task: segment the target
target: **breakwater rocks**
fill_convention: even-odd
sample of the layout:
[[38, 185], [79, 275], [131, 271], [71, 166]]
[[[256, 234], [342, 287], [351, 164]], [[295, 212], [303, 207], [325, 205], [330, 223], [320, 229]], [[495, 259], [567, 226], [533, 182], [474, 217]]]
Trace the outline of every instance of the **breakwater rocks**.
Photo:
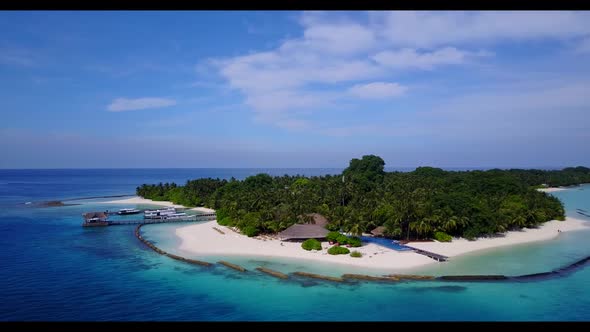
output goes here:
[[438, 280], [451, 281], [483, 281], [500, 280], [504, 280], [509, 279], [509, 277], [502, 275], [456, 275], [454, 276], [442, 276], [437, 278]]
[[323, 280], [335, 282], [344, 282], [343, 278], [328, 276], [310, 273], [298, 271], [292, 273], [293, 275], [305, 277], [310, 278]]
[[590, 263], [590, 255], [573, 263], [558, 269], [549, 272], [545, 272], [532, 274], [522, 275], [510, 278], [518, 281], [533, 281], [544, 280], [552, 278], [564, 277], [581, 268], [585, 266]]
[[434, 280], [435, 278], [434, 276], [420, 275], [414, 275], [394, 274], [389, 274], [391, 275], [386, 275], [386, 277], [396, 278], [400, 280]]
[[241, 272], [245, 272], [247, 271], [244, 267], [231, 263], [230, 263], [226, 261], [220, 261], [217, 263], [228, 267]]
[[173, 259], [181, 261], [192, 264], [204, 266], [211, 266], [214, 264], [207, 262], [198, 260], [190, 259], [175, 255], [169, 253], [165, 253], [165, 255]]
[[70, 202], [68, 201], [88, 200], [92, 199], [111, 198], [116, 198], [129, 197], [136, 196], [133, 194], [129, 194], [125, 195], [119, 195], [99, 196], [83, 197], [63, 199], [62, 201], [58, 200], [43, 201], [37, 202], [27, 202], [23, 204], [30, 206], [38, 208], [49, 207], [58, 207], [69, 206], [82, 205], [77, 203], [64, 203], [64, 201]]
[[268, 274], [277, 278], [284, 279], [288, 279], [289, 277], [289, 276], [280, 272], [272, 270], [267, 268], [261, 267], [257, 267], [256, 270]]
[[365, 275], [357, 274], [343, 274], [342, 277], [344, 279], [349, 279], [367, 281], [379, 281], [392, 282], [396, 282], [400, 280], [399, 278], [386, 276], [381, 277]]
[[[518, 282], [535, 281], [566, 276], [574, 271], [587, 265], [590, 263], [590, 255], [573, 263], [553, 271], [515, 276], [495, 275], [454, 275], [437, 277], [424, 275], [415, 275], [393, 274], [382, 276], [374, 276], [358, 274], [343, 274], [342, 277], [334, 277], [299, 271], [291, 273], [295, 276], [303, 277], [341, 283], [349, 280], [364, 281], [386, 282], [409, 281], [441, 281], [464, 282], [494, 282], [509, 281]], [[159, 254], [167, 256], [173, 259], [196, 265], [207, 266], [212, 266], [212, 263], [186, 258], [163, 251], [142, 237], [140, 232], [141, 228], [144, 224], [140, 224], [135, 229], [135, 236], [144, 244]], [[280, 279], [289, 279], [289, 275], [277, 271], [262, 267], [257, 267], [256, 270]], [[243, 272], [247, 271], [244, 267], [225, 261], [220, 261], [217, 263], [238, 271]]]
[[558, 269], [546, 272], [514, 276], [494, 275], [479, 275], [447, 276], [443, 276], [436, 278], [437, 280], [450, 281], [460, 281], [464, 282], [473, 281], [514, 281], [518, 282], [537, 281], [563, 277], [568, 275], [576, 270], [585, 266], [590, 263], [590, 255], [573, 263]]
[[64, 203], [61, 201], [45, 201], [43, 202], [39, 202], [31, 204], [29, 205], [32, 207], [40, 208], [49, 207], [55, 207], [72, 206], [79, 205], [81, 204]]
[[140, 231], [143, 224], [141, 224], [136, 227], [135, 231], [135, 235], [140, 241], [153, 250], [159, 254], [164, 255], [173, 259], [181, 261], [192, 264], [204, 266], [211, 266], [212, 263], [191, 259], [186, 258], [165, 252], [143, 238]]

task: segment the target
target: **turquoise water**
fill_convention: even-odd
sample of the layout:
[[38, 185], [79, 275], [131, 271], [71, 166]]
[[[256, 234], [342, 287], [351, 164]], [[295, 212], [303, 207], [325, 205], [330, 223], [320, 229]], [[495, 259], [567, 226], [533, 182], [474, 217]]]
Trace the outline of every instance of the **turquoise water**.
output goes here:
[[587, 217], [576, 212], [576, 209], [581, 209], [587, 211], [590, 215], [590, 185], [583, 185], [581, 186], [573, 187], [570, 189], [554, 192], [552, 194], [560, 199], [564, 204], [565, 209], [567, 215], [579, 219], [590, 221], [590, 218]]
[[[23, 207], [19, 202], [100, 194], [118, 194], [132, 192], [134, 187], [147, 179], [158, 182], [155, 178], [172, 179], [182, 183], [184, 177], [209, 176], [202, 170], [185, 171], [180, 177], [176, 171], [125, 170], [104, 172], [99, 170], [77, 171], [71, 178], [64, 169], [59, 175], [38, 171], [17, 174], [0, 171], [0, 258], [2, 265], [0, 272], [0, 320], [104, 320], [277, 321], [293, 320], [298, 321], [417, 321], [425, 320], [448, 321], [482, 321], [590, 320], [590, 268], [581, 269], [566, 277], [536, 282], [479, 283], [425, 282], [333, 284], [302, 279], [280, 280], [255, 272], [240, 273], [221, 266], [207, 268], [189, 265], [159, 255], [143, 245], [133, 235], [133, 226], [115, 226], [106, 228], [86, 229], [81, 227], [81, 213], [91, 210], [113, 209], [113, 205], [103, 204], [96, 200], [84, 205], [36, 209]], [[469, 255], [421, 269], [436, 274], [490, 273], [517, 274], [547, 271], [565, 265], [590, 254], [589, 231], [563, 233], [554, 240], [511, 247]], [[224, 257], [250, 268], [262, 265], [284, 272], [299, 270], [336, 275], [354, 271], [345, 266], [297, 260], [271, 259], [260, 257]], [[173, 225], [150, 225], [143, 228], [145, 236], [166, 250], [179, 252]], [[569, 214], [577, 208], [589, 210], [590, 186], [555, 193], [565, 204]], [[240, 171], [216, 170], [223, 177]], [[221, 257], [206, 257], [211, 262]]]

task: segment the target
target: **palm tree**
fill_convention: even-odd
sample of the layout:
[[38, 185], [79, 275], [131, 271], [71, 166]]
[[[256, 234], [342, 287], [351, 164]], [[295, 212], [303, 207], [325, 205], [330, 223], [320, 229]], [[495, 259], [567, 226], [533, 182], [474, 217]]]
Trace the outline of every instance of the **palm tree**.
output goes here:
[[358, 221], [354, 223], [353, 223], [349, 229], [349, 231], [352, 235], [357, 236], [361, 236], [365, 229], [364, 225], [360, 222]]
[[453, 215], [449, 218], [445, 219], [443, 224], [443, 228], [445, 231], [446, 232], [451, 232], [456, 228], [458, 223], [459, 223], [459, 219], [458, 217]]
[[517, 215], [512, 221], [513, 224], [521, 228], [525, 226], [527, 224], [527, 220], [524, 216], [520, 215]]
[[432, 230], [430, 222], [425, 218], [423, 218], [413, 225], [417, 233], [423, 236], [426, 235]]

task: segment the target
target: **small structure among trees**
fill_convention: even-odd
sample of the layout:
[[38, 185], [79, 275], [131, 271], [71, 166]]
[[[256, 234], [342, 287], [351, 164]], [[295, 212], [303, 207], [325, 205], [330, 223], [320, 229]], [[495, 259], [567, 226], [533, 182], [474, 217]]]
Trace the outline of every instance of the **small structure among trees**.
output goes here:
[[379, 226], [369, 232], [374, 236], [377, 237], [383, 237], [385, 236], [384, 232], [385, 234], [386, 227], [384, 226]]

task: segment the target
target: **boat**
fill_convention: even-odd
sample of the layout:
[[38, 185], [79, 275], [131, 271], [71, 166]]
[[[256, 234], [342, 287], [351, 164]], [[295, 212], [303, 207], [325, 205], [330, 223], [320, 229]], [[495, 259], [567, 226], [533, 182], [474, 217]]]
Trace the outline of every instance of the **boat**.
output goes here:
[[165, 220], [169, 220], [184, 219], [188, 218], [188, 215], [185, 213], [175, 213], [171, 214], [162, 216], [162, 219]]
[[167, 209], [150, 210], [146, 210], [144, 213], [144, 218], [147, 219], [163, 219], [164, 216], [169, 216], [177, 213], [175, 208], [165, 208]]
[[117, 214], [122, 215], [137, 214], [141, 212], [141, 211], [137, 209], [127, 208], [123, 208], [125, 209], [120, 209], [117, 213]]

